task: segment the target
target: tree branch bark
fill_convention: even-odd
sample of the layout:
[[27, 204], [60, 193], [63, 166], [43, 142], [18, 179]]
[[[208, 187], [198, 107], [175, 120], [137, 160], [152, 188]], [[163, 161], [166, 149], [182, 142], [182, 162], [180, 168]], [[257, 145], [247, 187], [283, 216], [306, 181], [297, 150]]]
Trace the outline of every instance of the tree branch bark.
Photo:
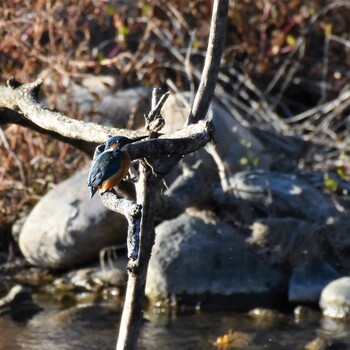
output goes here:
[[17, 123], [23, 121], [23, 117], [30, 121], [43, 130], [48, 130], [68, 139], [81, 140], [97, 144], [104, 142], [110, 135], [119, 135], [131, 138], [137, 136], [138, 132], [130, 130], [114, 128], [74, 119], [68, 117], [60, 112], [51, 110], [42, 105], [38, 100], [38, 92], [43, 83], [40, 78], [34, 82], [21, 85], [12, 78], [8, 82], [8, 87], [0, 87], [0, 124], [4, 124], [4, 122], [10, 122], [9, 115], [3, 116], [4, 109], [9, 109], [21, 115], [17, 119]]
[[145, 294], [145, 287], [148, 267], [152, 249], [155, 239], [154, 216], [155, 218], [155, 202], [156, 186], [159, 180], [154, 175], [152, 171], [145, 162], [141, 162], [140, 177], [137, 192], [137, 202], [142, 204], [142, 214], [140, 234], [140, 246], [138, 259], [134, 261], [129, 260], [128, 269], [128, 281], [123, 311], [120, 325], [117, 345], [116, 350], [127, 350], [136, 348], [142, 320], [143, 309]]
[[125, 216], [128, 222], [127, 246], [128, 254], [128, 258], [133, 261], [137, 259], [139, 254], [139, 243], [141, 220], [141, 214], [142, 206], [137, 204], [130, 200], [125, 198], [120, 198], [116, 193], [110, 192], [106, 192], [100, 195], [102, 202], [106, 207], [112, 211], [119, 213]]
[[226, 26], [226, 22], [229, 0], [215, 0], [213, 4], [212, 17], [210, 27], [210, 31], [206, 56], [203, 70], [199, 87], [198, 88], [189, 117], [186, 124], [192, 124], [196, 123], [200, 120], [205, 118], [214, 92], [219, 71], [222, 54], [223, 52]]
[[[51, 110], [42, 105], [37, 99], [38, 91], [42, 84], [41, 80], [26, 84], [21, 85], [18, 83], [13, 87], [13, 80], [9, 80], [8, 87], [0, 87], [0, 124], [13, 123], [24, 126], [71, 144], [91, 155], [97, 145], [105, 142], [109, 135], [116, 135], [125, 136], [131, 138], [147, 134], [145, 132], [141, 132], [124, 129], [113, 128], [73, 119], [59, 112]], [[129, 152], [133, 160], [147, 156], [154, 156], [180, 154], [186, 154], [194, 151], [202, 147], [213, 137], [214, 131], [213, 125], [208, 122], [203, 122], [196, 125], [189, 126], [171, 134], [160, 136], [159, 141], [151, 140], [142, 143], [129, 145]]]
[[[155, 239], [155, 230], [154, 226], [155, 210], [155, 202], [156, 186], [160, 179], [159, 175], [154, 172], [149, 162], [143, 159], [140, 165], [140, 177], [137, 188], [137, 201], [142, 207], [140, 234], [140, 246], [138, 259], [134, 261], [129, 260], [128, 269], [128, 281], [123, 311], [120, 326], [116, 350], [120, 350], [135, 349], [141, 325], [147, 273], [150, 258]], [[158, 137], [157, 132], [164, 124], [164, 120], [161, 115], [160, 107], [165, 101], [169, 94], [168, 92], [161, 96], [159, 89], [154, 89], [152, 96], [152, 110], [146, 117], [146, 128], [150, 133], [150, 137]], [[167, 142], [173, 142], [170, 140], [161, 140]]]

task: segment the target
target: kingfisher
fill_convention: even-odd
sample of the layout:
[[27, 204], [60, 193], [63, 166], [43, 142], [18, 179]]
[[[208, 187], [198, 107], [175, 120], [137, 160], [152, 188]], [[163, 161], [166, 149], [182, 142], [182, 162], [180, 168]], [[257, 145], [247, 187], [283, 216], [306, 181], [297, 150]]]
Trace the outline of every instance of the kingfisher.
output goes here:
[[99, 188], [103, 193], [107, 191], [111, 191], [113, 187], [118, 185], [127, 174], [131, 163], [131, 158], [128, 152], [125, 148], [125, 146], [148, 137], [149, 136], [143, 136], [130, 139], [126, 137], [118, 136], [113, 136], [106, 141], [104, 150], [96, 157], [92, 164], [88, 177], [88, 185], [90, 194], [90, 198], [92, 198]]

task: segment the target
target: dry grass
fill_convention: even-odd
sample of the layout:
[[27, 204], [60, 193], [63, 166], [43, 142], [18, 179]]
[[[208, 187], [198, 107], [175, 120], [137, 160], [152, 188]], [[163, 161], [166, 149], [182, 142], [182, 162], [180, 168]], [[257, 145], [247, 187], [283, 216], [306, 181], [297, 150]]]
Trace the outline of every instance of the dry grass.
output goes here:
[[[221, 101], [243, 125], [263, 127], [281, 134], [298, 135], [317, 144], [305, 156], [303, 164], [313, 169], [336, 171], [346, 178], [350, 176], [349, 164], [349, 79], [348, 66], [350, 62], [349, 20], [350, 9], [347, 1], [316, 1], [240, 0], [230, 7], [226, 45], [217, 93]], [[176, 89], [194, 91], [200, 75], [206, 46], [212, 1], [134, 1], [131, 6], [121, 0], [117, 8], [106, 1], [80, 0], [54, 1], [2, 1], [0, 8], [0, 52], [1, 78], [3, 82], [12, 75], [22, 82], [32, 81], [39, 76], [46, 80], [45, 92], [49, 106], [54, 108], [58, 95], [68, 100], [62, 78], [78, 81], [89, 75], [110, 74], [118, 78], [116, 89], [139, 85], [167, 85]], [[52, 186], [68, 176], [84, 163], [84, 156], [68, 146], [16, 126], [10, 125], [0, 131], [0, 223], [13, 221], [20, 211], [34, 203]]]
[[85, 156], [73, 150], [70, 146], [18, 126], [14, 125], [10, 125], [4, 131], [0, 129], [0, 157], [1, 161], [0, 172], [0, 224], [7, 222], [12, 222], [18, 215], [20, 211], [32, 206], [38, 199], [58, 182], [66, 177], [80, 167], [86, 160]]

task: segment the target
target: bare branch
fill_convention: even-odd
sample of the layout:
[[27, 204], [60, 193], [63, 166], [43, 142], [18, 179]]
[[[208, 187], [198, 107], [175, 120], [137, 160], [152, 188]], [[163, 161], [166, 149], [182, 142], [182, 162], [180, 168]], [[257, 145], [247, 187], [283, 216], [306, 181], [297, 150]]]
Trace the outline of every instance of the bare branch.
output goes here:
[[187, 124], [192, 124], [196, 123], [200, 120], [205, 118], [215, 89], [217, 77], [219, 72], [221, 59], [223, 51], [226, 25], [226, 21], [228, 9], [228, 0], [215, 0], [213, 4], [213, 12], [210, 27], [210, 31], [206, 56], [200, 84], [197, 91]]
[[155, 88], [153, 91], [153, 93], [152, 98], [156, 100], [153, 101], [160, 101], [156, 103], [154, 108], [148, 113], [147, 118], [148, 122], [152, 122], [156, 117], [160, 115], [160, 112], [167, 99], [168, 98], [170, 93], [168, 92], [166, 92], [160, 96], [161, 90], [163, 89], [159, 88]]
[[155, 138], [158, 136], [158, 132], [163, 128], [165, 124], [165, 120], [161, 115], [161, 110], [164, 104], [169, 96], [169, 92], [162, 93], [163, 88], [154, 88], [152, 94], [152, 106], [154, 106], [145, 118], [146, 122], [146, 128], [150, 133], [150, 138]]
[[204, 146], [213, 139], [214, 133], [214, 125], [209, 121], [201, 121], [194, 125], [190, 125], [174, 133], [170, 134], [164, 135], [157, 139], [147, 140], [139, 143], [135, 143], [128, 145], [128, 151], [132, 159], [154, 156], [183, 155], [196, 151]]
[[[14, 123], [31, 128], [42, 133], [46, 134], [68, 143], [90, 154], [92, 154], [97, 144], [105, 142], [109, 135], [119, 135], [129, 137], [139, 136], [145, 133], [123, 129], [111, 128], [96, 124], [73, 119], [59, 112], [51, 110], [42, 105], [37, 99], [38, 91], [43, 81], [39, 80], [32, 83], [20, 85], [16, 84], [14, 80], [8, 81], [9, 87], [0, 87], [0, 124], [10, 123]], [[213, 124], [204, 121], [197, 126], [189, 126], [172, 134], [161, 136], [159, 140], [146, 141], [142, 143], [129, 145], [129, 151], [133, 159], [157, 155], [183, 155], [194, 151], [202, 147], [213, 138]], [[165, 102], [169, 94], [165, 93], [151, 112], [154, 120], [157, 112], [159, 116], [161, 108]]]
[[[152, 249], [155, 239], [155, 230], [154, 226], [155, 216], [155, 201], [156, 185], [159, 180], [146, 162], [140, 162], [140, 177], [137, 188], [137, 202], [142, 205], [139, 250], [139, 254], [137, 260], [132, 263], [129, 259], [128, 269], [128, 281], [123, 311], [120, 326], [116, 350], [122, 350], [135, 349], [142, 319], [142, 306], [147, 275], [147, 271]], [[160, 104], [163, 98], [155, 90], [152, 100], [152, 111], [156, 109]], [[160, 118], [160, 108], [158, 115]], [[153, 144], [156, 143], [152, 140]]]
[[109, 209], [115, 212], [120, 213], [125, 216], [128, 222], [127, 246], [128, 254], [128, 259], [134, 260], [138, 257], [139, 245], [139, 241], [141, 218], [141, 210], [142, 206], [137, 204], [132, 201], [128, 199], [119, 197], [116, 193], [110, 192], [106, 192], [100, 195], [103, 204]]
[[[14, 80], [9, 80], [8, 87], [0, 87], [0, 124], [15, 122], [18, 124], [22, 122], [28, 125], [28, 121], [25, 121], [23, 117], [33, 123], [39, 128], [58, 134], [62, 137], [72, 139], [86, 141], [97, 144], [105, 141], [109, 135], [119, 135], [133, 138], [139, 134], [135, 131], [108, 127], [92, 123], [70, 118], [59, 112], [48, 109], [38, 101], [37, 96], [39, 89], [42, 84], [42, 80], [38, 80], [32, 83], [20, 85], [14, 83]], [[17, 118], [12, 114], [3, 114], [4, 110], [9, 109], [20, 114]], [[10, 121], [12, 117], [15, 121]]]

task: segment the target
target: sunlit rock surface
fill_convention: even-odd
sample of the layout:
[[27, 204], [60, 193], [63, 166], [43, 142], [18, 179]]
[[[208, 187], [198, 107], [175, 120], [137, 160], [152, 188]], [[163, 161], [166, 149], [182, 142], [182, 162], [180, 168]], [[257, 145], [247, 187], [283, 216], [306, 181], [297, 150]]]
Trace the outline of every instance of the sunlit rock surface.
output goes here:
[[237, 173], [231, 178], [231, 184], [234, 195], [238, 198], [244, 200], [268, 214], [275, 216], [290, 216], [299, 218], [313, 222], [325, 222], [328, 218], [339, 214], [329, 199], [325, 197], [322, 193], [308, 183], [293, 175], [274, 172], [259, 171], [249, 171]]
[[350, 318], [350, 277], [342, 277], [331, 282], [323, 289], [319, 303], [324, 315], [329, 317], [336, 318]]

